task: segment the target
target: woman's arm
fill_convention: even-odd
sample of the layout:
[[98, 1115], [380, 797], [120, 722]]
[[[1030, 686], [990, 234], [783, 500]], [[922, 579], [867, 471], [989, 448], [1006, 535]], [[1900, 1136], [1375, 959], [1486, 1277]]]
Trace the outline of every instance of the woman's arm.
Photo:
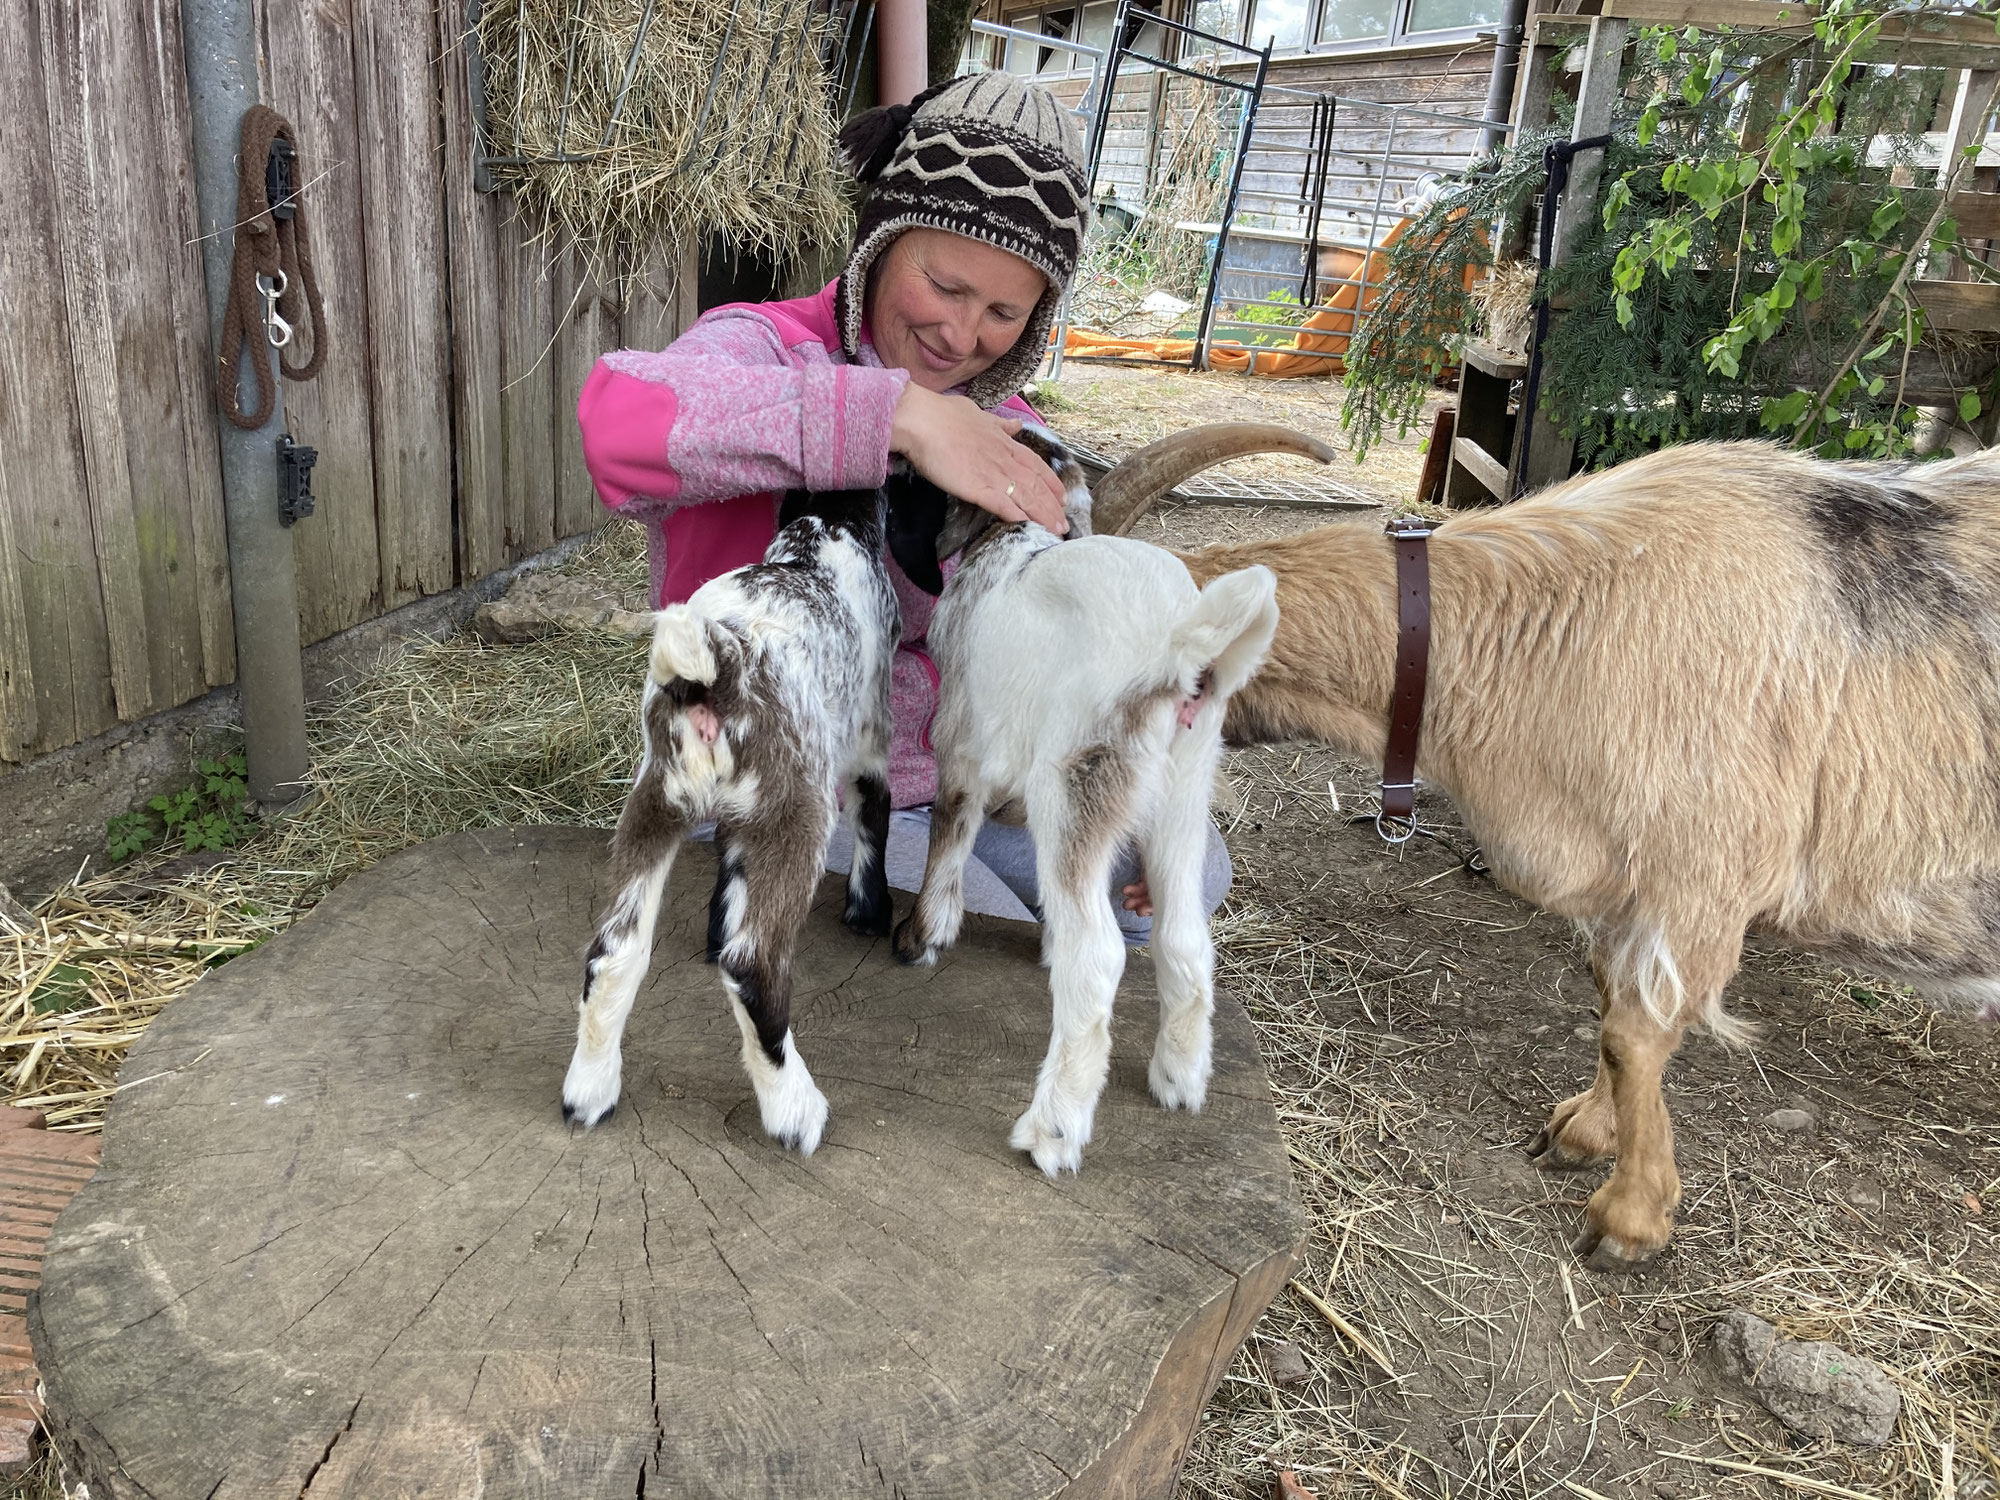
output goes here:
[[792, 487], [823, 491], [874, 487], [883, 483], [892, 450], [943, 489], [1008, 520], [1034, 519], [1060, 533], [1064, 526], [1061, 487], [1040, 457], [1012, 441], [1020, 420], [987, 413], [962, 396], [936, 394], [912, 384], [906, 371], [832, 362], [816, 343], [786, 348], [775, 325], [751, 309], [728, 309], [704, 318], [662, 352], [620, 351], [603, 357], [587, 380], [577, 406], [586, 465], [606, 505], [635, 515], [656, 514], [694, 503]]
[[606, 505], [642, 514], [768, 490], [870, 488], [886, 478], [893, 415], [909, 377], [905, 371], [833, 364], [816, 345], [787, 350], [771, 321], [748, 309], [729, 309], [702, 319], [662, 352], [619, 351], [602, 358], [586, 382], [577, 407], [586, 464]]

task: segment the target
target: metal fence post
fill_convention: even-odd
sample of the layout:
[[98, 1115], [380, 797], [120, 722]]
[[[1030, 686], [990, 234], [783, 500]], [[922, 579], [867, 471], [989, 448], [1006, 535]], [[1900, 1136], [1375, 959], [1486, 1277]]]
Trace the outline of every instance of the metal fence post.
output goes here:
[[[284, 425], [280, 398], [268, 423], [253, 432], [241, 429], [217, 414], [237, 652], [237, 687], [245, 737], [249, 793], [259, 803], [282, 804], [299, 796], [308, 767], [303, 680], [292, 538], [280, 517], [278, 440]], [[237, 160], [243, 114], [259, 101], [258, 50], [253, 0], [182, 0], [182, 25], [194, 150], [194, 173], [213, 356], [219, 358], [221, 325], [230, 285], [239, 176]], [[248, 409], [255, 409], [255, 369], [246, 358], [237, 371]], [[282, 392], [277, 350], [259, 338], [255, 357], [270, 360], [272, 378]]]

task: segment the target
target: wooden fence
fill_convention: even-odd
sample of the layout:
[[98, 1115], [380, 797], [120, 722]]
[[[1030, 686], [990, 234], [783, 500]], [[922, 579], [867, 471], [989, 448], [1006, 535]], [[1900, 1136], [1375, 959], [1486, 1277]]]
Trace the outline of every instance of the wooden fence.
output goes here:
[[[194, 698], [234, 677], [234, 637], [214, 417], [214, 362], [198, 245], [178, 0], [15, 0], [0, 6], [0, 335], [0, 759], [22, 761]], [[461, 0], [270, 0], [262, 16], [268, 100], [293, 123], [327, 324], [328, 359], [316, 381], [282, 385], [288, 429], [318, 451], [316, 514], [293, 529], [303, 639], [310, 643], [427, 595], [474, 580], [596, 525], [602, 515], [582, 465], [573, 408], [597, 354], [620, 344], [660, 347], [691, 318], [695, 278], [664, 253], [599, 282], [575, 250], [554, 248], [515, 218], [511, 197], [473, 192]]]

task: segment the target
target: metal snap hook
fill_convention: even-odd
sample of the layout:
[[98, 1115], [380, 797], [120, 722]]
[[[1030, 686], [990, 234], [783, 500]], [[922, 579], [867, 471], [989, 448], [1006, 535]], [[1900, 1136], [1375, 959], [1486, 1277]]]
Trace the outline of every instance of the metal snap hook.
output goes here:
[[281, 349], [288, 345], [294, 332], [293, 326], [278, 313], [278, 302], [286, 290], [289, 280], [282, 269], [273, 274], [259, 273], [255, 278], [258, 291], [264, 301], [264, 318], [267, 325], [267, 334], [272, 347]]

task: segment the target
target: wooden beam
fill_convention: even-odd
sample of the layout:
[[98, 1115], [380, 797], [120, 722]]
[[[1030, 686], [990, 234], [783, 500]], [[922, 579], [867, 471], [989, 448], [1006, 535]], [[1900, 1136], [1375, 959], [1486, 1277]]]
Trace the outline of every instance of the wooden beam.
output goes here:
[[1455, 441], [1452, 450], [1452, 460], [1480, 483], [1495, 499], [1503, 502], [1511, 498], [1508, 491], [1509, 479], [1507, 466], [1487, 452], [1476, 442], [1460, 435]]
[[[1571, 140], [1578, 140], [1605, 134], [1611, 129], [1614, 109], [1619, 99], [1619, 71], [1631, 24], [1623, 19], [1601, 17], [1591, 20], [1581, 85]], [[1553, 259], [1557, 264], [1567, 260], [1581, 230], [1595, 212], [1604, 151], [1597, 149], [1577, 154], [1572, 163], [1569, 186], [1560, 207], [1554, 242]]]
[[1949, 212], [1958, 225], [1960, 238], [1969, 240], [2000, 239], [2000, 193], [1968, 191], [1953, 194]]
[[1923, 308], [1928, 328], [1972, 332], [2000, 333], [2000, 284], [1918, 279], [1908, 284], [1912, 296]]

